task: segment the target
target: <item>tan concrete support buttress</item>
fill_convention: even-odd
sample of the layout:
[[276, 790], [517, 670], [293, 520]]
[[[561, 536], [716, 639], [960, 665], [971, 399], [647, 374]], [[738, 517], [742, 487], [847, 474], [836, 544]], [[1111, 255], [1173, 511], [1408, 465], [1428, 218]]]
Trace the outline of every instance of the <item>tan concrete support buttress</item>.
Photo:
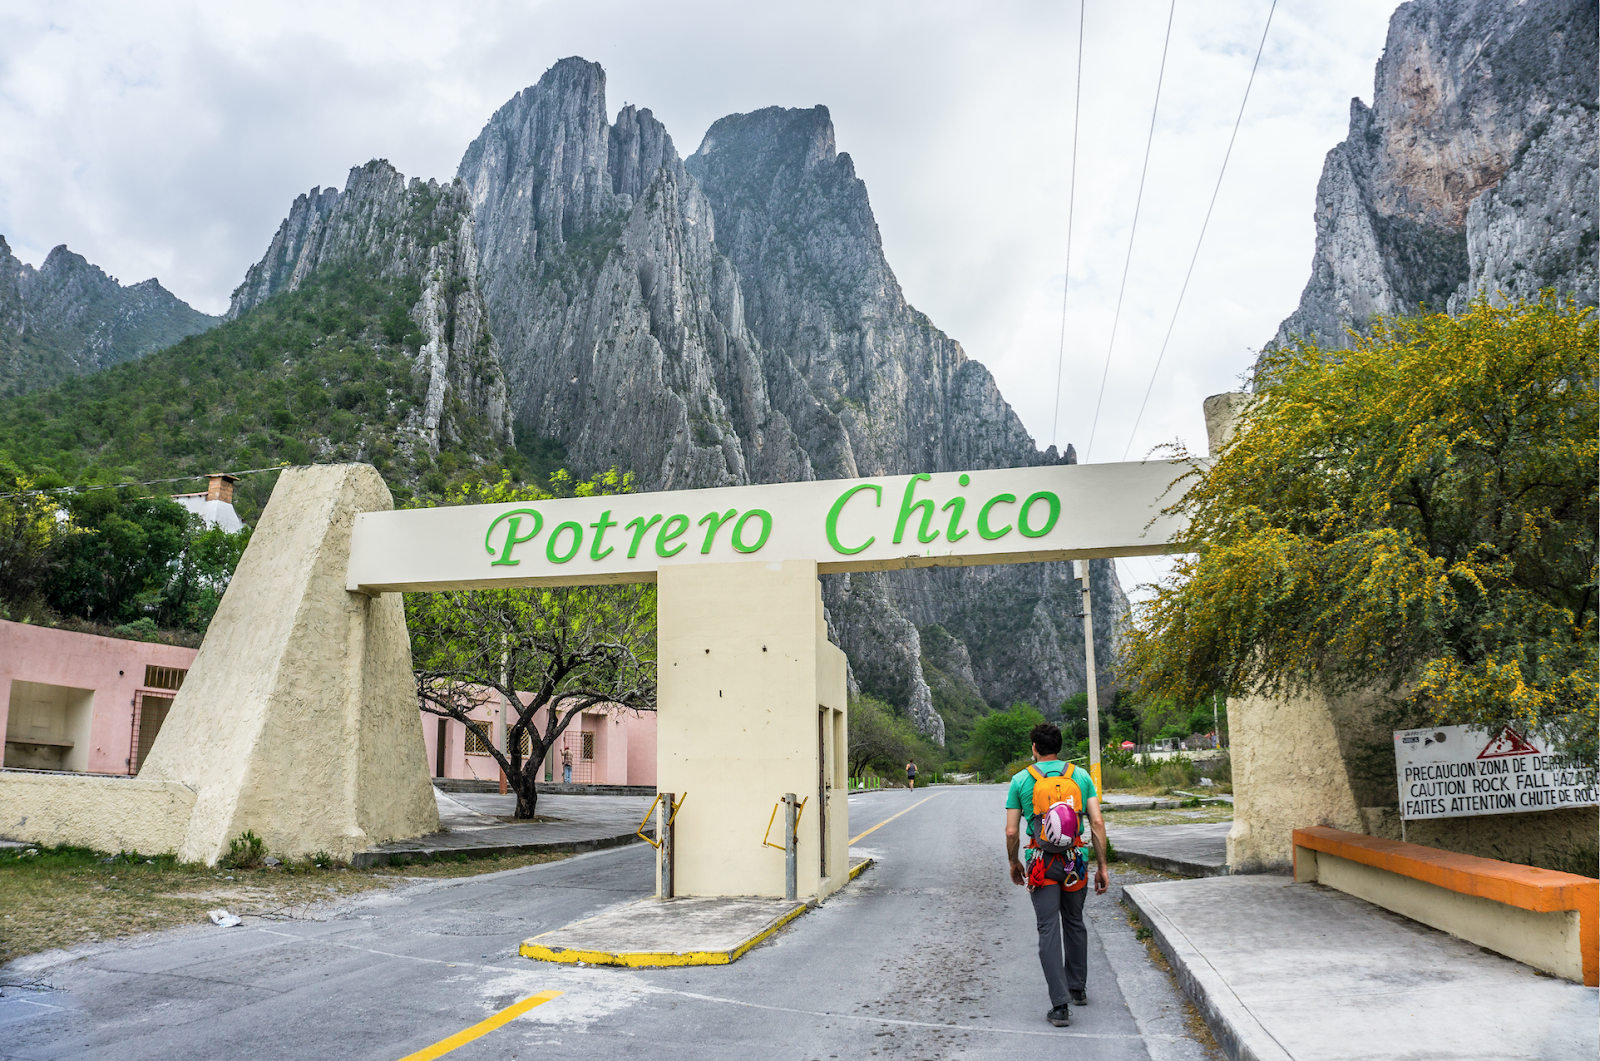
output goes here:
[[435, 831], [438, 823], [415, 696], [402, 604], [398, 593], [374, 597], [345, 591], [351, 525], [356, 512], [391, 509], [392, 499], [378, 471], [364, 464], [287, 469], [283, 473], [141, 774], [141, 779], [179, 781], [196, 791], [196, 804], [178, 852], [184, 858], [211, 863], [227, 851], [228, 841], [250, 828], [276, 853], [296, 856], [323, 850], [342, 858], [376, 843]]

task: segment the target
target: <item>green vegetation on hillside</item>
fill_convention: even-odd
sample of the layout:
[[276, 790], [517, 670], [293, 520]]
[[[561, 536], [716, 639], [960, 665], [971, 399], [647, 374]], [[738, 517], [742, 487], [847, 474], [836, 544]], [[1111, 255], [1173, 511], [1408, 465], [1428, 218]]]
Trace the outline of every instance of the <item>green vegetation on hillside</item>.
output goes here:
[[904, 713], [888, 703], [870, 695], [864, 694], [850, 699], [848, 765], [852, 777], [863, 777], [869, 770], [896, 783], [903, 783], [905, 765], [909, 760], [917, 763], [920, 779], [925, 783], [930, 782], [946, 758], [945, 749], [919, 732]]
[[[323, 267], [294, 292], [282, 292], [238, 319], [131, 363], [27, 395], [0, 400], [0, 454], [39, 487], [120, 482], [295, 464], [365, 461], [380, 469], [401, 502], [420, 491], [441, 496], [453, 483], [480, 476], [494, 481], [505, 470], [520, 478], [529, 463], [519, 452], [499, 447], [443, 444], [437, 459], [405, 425], [426, 394], [426, 379], [412, 371], [412, 360], [422, 340], [407, 314], [420, 295], [416, 281], [384, 278], [354, 266]], [[234, 506], [248, 523], [258, 515], [277, 478], [271, 473], [245, 477], [238, 485]], [[177, 492], [194, 487], [180, 483], [165, 489]]]
[[[518, 482], [534, 468], [556, 494], [585, 489], [559, 471], [560, 446], [533, 439], [530, 457], [467, 429], [468, 439], [431, 454], [416, 425], [428, 381], [412, 367], [422, 339], [408, 315], [420, 292], [413, 280], [384, 278], [356, 265], [320, 268], [297, 291], [282, 293], [228, 323], [143, 358], [45, 390], [0, 400], [0, 496], [0, 524], [0, 617], [43, 623], [64, 622], [131, 637], [154, 638], [158, 631], [201, 633], [209, 622], [249, 536], [209, 530], [164, 495], [197, 489], [206, 473], [345, 461], [369, 461], [384, 474], [399, 504], [435, 503], [484, 483]], [[277, 480], [276, 470], [246, 476], [236, 485], [235, 509], [248, 525], [258, 518]], [[185, 477], [195, 481], [19, 496], [21, 492]]]

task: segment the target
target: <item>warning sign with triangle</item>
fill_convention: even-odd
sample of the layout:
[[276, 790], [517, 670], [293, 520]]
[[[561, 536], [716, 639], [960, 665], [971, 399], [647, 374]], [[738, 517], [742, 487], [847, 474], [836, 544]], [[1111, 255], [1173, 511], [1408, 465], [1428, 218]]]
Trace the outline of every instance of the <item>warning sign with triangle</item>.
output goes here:
[[1480, 760], [1540, 753], [1539, 749], [1507, 726], [1500, 734], [1491, 740], [1476, 758]]

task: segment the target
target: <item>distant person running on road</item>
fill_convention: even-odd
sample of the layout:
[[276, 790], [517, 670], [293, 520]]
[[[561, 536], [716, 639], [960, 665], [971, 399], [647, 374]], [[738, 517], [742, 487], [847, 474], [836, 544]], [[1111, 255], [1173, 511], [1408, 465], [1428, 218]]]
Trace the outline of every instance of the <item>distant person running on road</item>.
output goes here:
[[[1087, 817], [1096, 861], [1095, 892], [1102, 895], [1108, 888], [1105, 829], [1097, 790], [1089, 774], [1058, 759], [1063, 740], [1058, 727], [1044, 722], [1029, 732], [1035, 764], [1013, 777], [1006, 799], [1006, 849], [1012, 883], [1027, 886], [1036, 917], [1040, 958], [1052, 1006], [1046, 1017], [1053, 1026], [1066, 1027], [1070, 1022], [1070, 1004], [1087, 1005], [1086, 984], [1088, 958], [1087, 934], [1083, 913], [1088, 878], [1086, 867], [1089, 846], [1082, 843], [1081, 822]], [[1025, 820], [1030, 843], [1018, 855]], [[1070, 813], [1059, 806], [1060, 802], [1072, 807]], [[1065, 827], [1072, 835], [1061, 835]]]
[[907, 786], [909, 790], [914, 790], [914, 787], [918, 771], [914, 761], [908, 761], [906, 768]]

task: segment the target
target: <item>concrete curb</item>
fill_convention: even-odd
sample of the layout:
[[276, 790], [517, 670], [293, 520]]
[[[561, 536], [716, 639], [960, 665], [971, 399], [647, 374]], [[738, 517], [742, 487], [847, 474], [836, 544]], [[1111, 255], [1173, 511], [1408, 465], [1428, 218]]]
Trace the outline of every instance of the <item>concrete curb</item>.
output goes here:
[[1227, 865], [1206, 864], [1142, 852], [1125, 850], [1117, 847], [1116, 852], [1119, 861], [1137, 864], [1160, 871], [1191, 878], [1217, 877], [1230, 875]]
[[549, 947], [535, 942], [540, 936], [524, 941], [519, 948], [519, 955], [535, 960], [568, 964], [577, 963], [645, 968], [730, 964], [788, 924], [817, 905], [816, 900], [811, 900], [775, 918], [753, 935], [726, 949], [671, 952], [662, 951], [612, 952]]
[[1292, 1061], [1291, 1056], [1267, 1031], [1201, 953], [1145, 893], [1142, 885], [1130, 885], [1123, 890], [1123, 901], [1150, 930], [1158, 948], [1168, 961], [1185, 993], [1198, 1009], [1218, 1042], [1231, 1061]]
[[582, 853], [627, 845], [639, 841], [635, 832], [615, 836], [573, 841], [551, 841], [516, 844], [488, 844], [473, 846], [453, 846], [392, 850], [372, 850], [354, 853], [350, 861], [351, 867], [362, 868], [388, 864], [419, 862], [433, 861], [438, 858], [465, 855], [472, 858], [500, 855], [514, 855], [544, 853]]
[[[674, 967], [730, 964], [805, 913], [819, 905], [819, 900], [812, 899], [774, 918], [755, 933], [729, 948], [709, 950], [681, 951], [604, 951], [553, 947], [538, 943], [547, 933], [524, 941], [517, 952], [522, 956], [534, 960], [565, 964], [582, 964], [621, 966], [635, 968]], [[865, 858], [850, 867], [846, 884], [852, 882], [874, 863], [873, 859]]]

